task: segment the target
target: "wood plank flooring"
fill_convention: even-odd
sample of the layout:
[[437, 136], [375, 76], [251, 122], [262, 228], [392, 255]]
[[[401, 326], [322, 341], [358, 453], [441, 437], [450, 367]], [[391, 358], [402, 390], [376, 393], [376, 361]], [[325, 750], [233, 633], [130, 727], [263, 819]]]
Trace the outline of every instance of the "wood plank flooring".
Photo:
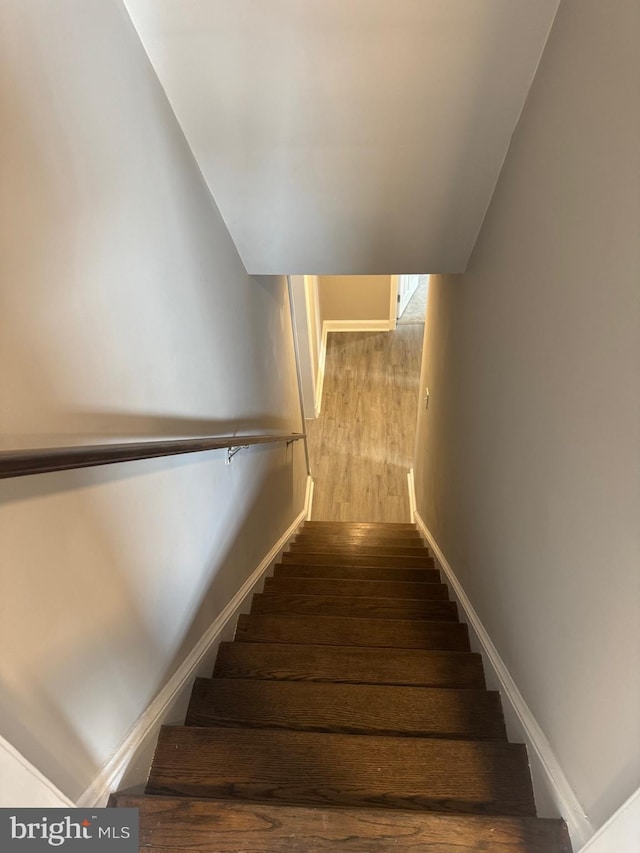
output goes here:
[[407, 474], [413, 458], [424, 325], [404, 325], [392, 332], [328, 333], [322, 407], [318, 419], [306, 421], [312, 472], [315, 484], [312, 518], [323, 521], [361, 521], [406, 522], [409, 517]]

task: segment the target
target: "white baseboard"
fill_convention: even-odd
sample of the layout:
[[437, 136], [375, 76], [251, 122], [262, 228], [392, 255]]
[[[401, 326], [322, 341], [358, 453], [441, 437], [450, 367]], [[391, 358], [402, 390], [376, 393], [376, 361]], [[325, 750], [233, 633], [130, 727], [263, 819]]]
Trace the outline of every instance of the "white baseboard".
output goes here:
[[[215, 653], [219, 644], [234, 626], [237, 615], [256, 587], [261, 582], [300, 524], [308, 517], [309, 503], [313, 493], [312, 481], [308, 476], [305, 504], [303, 509], [224, 608], [173, 675], [152, 701], [120, 746], [77, 800], [77, 807], [104, 806], [112, 792], [116, 791], [130, 766], [149, 742], [154, 743], [158, 730], [181, 699], [184, 705], [190, 693], [193, 680], [201, 664]], [[149, 768], [148, 764], [145, 768], [137, 767], [138, 775], [145, 779]]]
[[595, 834], [578, 853], [637, 853], [640, 849], [640, 788], [638, 788], [602, 827]]
[[[545, 735], [527, 704], [455, 573], [425, 522], [416, 509], [414, 520], [427, 541], [437, 563], [444, 573], [453, 597], [463, 610], [468, 624], [472, 647], [482, 653], [488, 686], [500, 691], [510, 739], [526, 743], [538, 810], [547, 816], [561, 816], [566, 822], [574, 850], [579, 851], [594, 834], [594, 828], [571, 787]], [[411, 472], [410, 489], [414, 487], [413, 472]], [[410, 500], [415, 507], [415, 492]]]
[[328, 332], [356, 332], [379, 331], [387, 331], [391, 330], [391, 322], [387, 319], [381, 320], [372, 319], [368, 320], [326, 320], [323, 324], [323, 336]]

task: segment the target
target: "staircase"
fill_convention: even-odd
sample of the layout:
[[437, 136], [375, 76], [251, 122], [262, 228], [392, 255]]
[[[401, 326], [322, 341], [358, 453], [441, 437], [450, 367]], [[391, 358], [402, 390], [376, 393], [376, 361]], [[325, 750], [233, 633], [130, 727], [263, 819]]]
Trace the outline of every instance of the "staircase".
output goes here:
[[486, 690], [481, 657], [470, 651], [467, 626], [462, 623], [426, 547], [413, 525], [306, 522], [261, 592], [254, 596], [250, 615], [239, 616], [235, 642], [221, 644], [212, 679], [196, 679], [185, 725], [162, 728], [144, 796], [122, 791], [112, 797], [112, 806], [140, 808], [141, 850], [153, 853], [188, 851], [206, 853], [305, 853], [325, 851], [456, 853], [487, 850], [497, 853], [571, 853], [564, 822], [537, 818], [525, 746], [507, 742], [499, 694]]

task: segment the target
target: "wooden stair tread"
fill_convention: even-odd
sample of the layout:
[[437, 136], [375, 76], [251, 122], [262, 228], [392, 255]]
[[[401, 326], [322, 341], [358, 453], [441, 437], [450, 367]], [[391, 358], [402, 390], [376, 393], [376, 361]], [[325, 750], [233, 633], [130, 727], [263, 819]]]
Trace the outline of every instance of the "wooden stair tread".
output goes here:
[[483, 688], [485, 683], [481, 656], [475, 653], [425, 650], [386, 649], [383, 655], [378, 648], [293, 644], [243, 643], [220, 643], [213, 675], [230, 678], [254, 678], [319, 682], [365, 683], [463, 688]]
[[486, 690], [481, 656], [470, 651], [468, 627], [458, 621], [457, 609], [415, 524], [305, 522], [252, 602], [251, 613], [238, 618], [235, 641], [220, 643], [212, 678], [196, 678], [184, 726], [165, 726], [160, 733], [145, 795], [127, 791], [112, 797], [110, 805], [140, 808], [142, 850], [152, 853], [309, 853], [332, 850], [366, 852], [400, 850], [410, 853], [458, 853], [484, 850], [499, 853], [571, 853], [566, 825], [561, 821], [537, 819], [525, 746], [508, 743], [499, 693]]
[[374, 580], [363, 580], [343, 578], [324, 578], [285, 577], [279, 576], [265, 578], [264, 592], [308, 595], [336, 595], [372, 597], [387, 599], [395, 599], [406, 598], [416, 600], [420, 599], [435, 600], [448, 600], [449, 596], [446, 584], [435, 582], [428, 583], [414, 582]]
[[161, 728], [146, 793], [204, 797], [227, 797], [303, 804], [377, 806], [390, 808], [536, 816], [525, 746], [505, 742], [449, 740], [332, 734], [257, 729], [177, 726]]
[[307, 731], [335, 732], [401, 736], [507, 740], [499, 695], [485, 690], [450, 690], [419, 687], [274, 681], [198, 678], [195, 682], [185, 724], [195, 726], [249, 726]]
[[313, 526], [313, 522], [307, 522], [300, 526], [295, 533], [296, 536], [377, 536], [390, 538], [395, 536], [422, 537], [416, 525], [408, 524], [368, 526], [364, 523], [359, 524], [355, 523], [351, 525], [338, 523]]
[[562, 821], [527, 817], [493, 817], [393, 811], [379, 809], [317, 808], [223, 800], [208, 800], [123, 793], [112, 797], [111, 806], [140, 809], [140, 849], [147, 853], [181, 851], [204, 853], [317, 853], [341, 851], [348, 853], [459, 853], [464, 850], [500, 853], [572, 853], [566, 829]]
[[395, 546], [400, 545], [423, 545], [424, 541], [418, 531], [388, 532], [364, 532], [360, 533], [320, 532], [307, 532], [303, 530], [293, 538], [292, 544], [325, 543], [329, 544], [360, 545], [376, 545], [380, 546], [387, 545]]
[[304, 521], [300, 530], [328, 530], [332, 529], [341, 530], [417, 530], [416, 526], [411, 522], [397, 521]]
[[359, 554], [347, 554], [304, 551], [286, 552], [282, 553], [282, 563], [330, 565], [369, 566], [409, 568], [434, 568], [434, 560], [425, 549], [422, 555], [409, 555]]
[[349, 558], [362, 555], [373, 556], [406, 557], [421, 557], [432, 558], [429, 551], [424, 545], [403, 544], [405, 545], [343, 544], [319, 542], [315, 540], [309, 543], [291, 543], [285, 553], [299, 555], [297, 554], [318, 553], [327, 554], [333, 556], [345, 556]]
[[273, 642], [403, 648], [430, 648], [446, 650], [470, 651], [467, 625], [459, 622], [429, 621], [413, 621], [320, 616], [303, 616], [283, 614], [253, 614], [239, 616], [235, 640], [245, 642]]
[[308, 595], [277, 593], [254, 594], [250, 613], [279, 613], [355, 616], [374, 618], [403, 619], [421, 620], [419, 619], [458, 621], [457, 606], [455, 602], [423, 599], [389, 599], [335, 595]]
[[362, 580], [398, 581], [423, 583], [440, 583], [440, 572], [433, 568], [409, 568], [368, 566], [305, 564], [292, 562], [284, 564], [277, 564], [274, 568], [274, 577], [297, 577], [347, 579]]

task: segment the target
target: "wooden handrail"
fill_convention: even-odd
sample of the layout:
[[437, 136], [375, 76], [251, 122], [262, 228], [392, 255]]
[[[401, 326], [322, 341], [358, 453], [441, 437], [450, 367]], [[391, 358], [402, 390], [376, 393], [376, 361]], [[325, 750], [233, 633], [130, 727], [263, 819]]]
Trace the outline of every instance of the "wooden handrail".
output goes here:
[[280, 442], [293, 442], [306, 438], [304, 433], [281, 433], [269, 435], [246, 435], [160, 440], [148, 440], [137, 442], [32, 449], [0, 452], [0, 479], [104, 465], [109, 464], [212, 450]]

